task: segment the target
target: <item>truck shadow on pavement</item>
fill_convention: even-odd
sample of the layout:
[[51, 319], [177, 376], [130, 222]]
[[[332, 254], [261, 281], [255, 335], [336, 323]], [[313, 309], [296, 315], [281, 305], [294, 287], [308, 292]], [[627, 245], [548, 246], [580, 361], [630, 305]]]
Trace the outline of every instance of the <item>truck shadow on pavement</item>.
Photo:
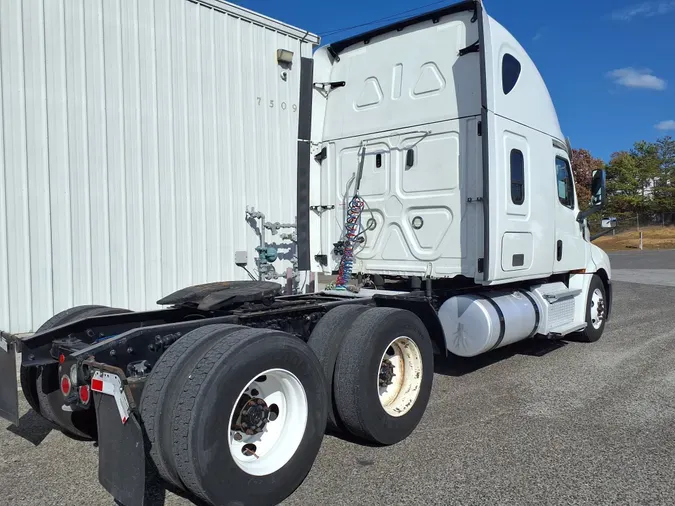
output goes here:
[[[541, 357], [566, 346], [569, 342], [562, 340], [534, 339], [523, 341], [471, 358], [452, 356], [445, 357], [436, 353], [434, 357], [434, 374], [456, 377], [465, 375], [518, 355], [525, 355], [535, 357]], [[357, 445], [379, 448], [379, 445], [365, 441], [349, 434], [346, 430], [341, 432], [327, 430], [326, 435]], [[358, 464], [365, 466], [372, 464], [372, 462], [364, 461]]]
[[[146, 457], [146, 486], [144, 502], [145, 506], [164, 506], [166, 501], [166, 493], [170, 492], [185, 499], [198, 506], [207, 506], [199, 498], [174, 487], [162, 480], [148, 453]], [[7, 430], [31, 443], [37, 447], [42, 443], [52, 430], [60, 431], [33, 410], [29, 408], [20, 418], [18, 426], [13, 424], [8, 426]], [[69, 434], [64, 436], [79, 441], [86, 441]], [[149, 448], [149, 441], [145, 440], [146, 452]], [[97, 446], [96, 442], [92, 443]]]
[[447, 358], [440, 355], [435, 355], [434, 368], [434, 372], [437, 374], [456, 377], [465, 375], [518, 355], [524, 355], [536, 357], [542, 357], [567, 345], [567, 341], [559, 340], [534, 339], [519, 342], [475, 357], [466, 358], [453, 355], [449, 355]]
[[42, 442], [54, 428], [46, 420], [30, 408], [25, 414], [20, 417], [19, 422], [19, 426], [12, 424], [7, 427], [7, 430], [31, 443], [35, 446], [39, 446]]

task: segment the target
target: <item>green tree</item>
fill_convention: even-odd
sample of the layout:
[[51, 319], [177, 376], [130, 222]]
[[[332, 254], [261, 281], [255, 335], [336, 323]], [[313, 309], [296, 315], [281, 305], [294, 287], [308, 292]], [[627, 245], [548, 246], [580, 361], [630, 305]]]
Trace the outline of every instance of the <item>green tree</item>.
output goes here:
[[672, 222], [675, 214], [675, 140], [668, 136], [656, 140], [655, 145], [659, 162], [659, 174], [655, 181], [653, 192], [653, 211], [661, 215], [663, 222]]
[[[612, 154], [610, 161], [606, 166], [608, 203], [605, 215], [612, 215], [622, 219], [631, 219], [640, 214], [640, 220], [658, 217], [664, 221], [675, 222], [675, 139], [668, 136], [659, 139], [655, 142], [637, 141], [630, 150], [619, 151]], [[587, 207], [590, 197], [590, 186], [593, 171], [604, 167], [604, 162], [593, 157], [589, 151], [582, 149], [574, 149], [572, 155], [572, 161], [579, 203], [581, 208]]]
[[[636, 177], [641, 189], [642, 196], [646, 198], [651, 194], [656, 183], [661, 173], [661, 160], [659, 154], [657, 144], [644, 141], [636, 142], [631, 152], [636, 161], [637, 170]], [[643, 202], [644, 211], [652, 207], [650, 199]]]
[[657, 151], [662, 163], [661, 168], [662, 172], [669, 175], [671, 177], [675, 177], [675, 139], [669, 136], [657, 139], [656, 143]]
[[640, 181], [640, 170], [638, 161], [633, 153], [625, 151], [621, 151], [612, 154], [607, 170], [608, 211], [615, 215], [624, 216], [628, 216], [633, 215], [643, 210], [643, 187]]

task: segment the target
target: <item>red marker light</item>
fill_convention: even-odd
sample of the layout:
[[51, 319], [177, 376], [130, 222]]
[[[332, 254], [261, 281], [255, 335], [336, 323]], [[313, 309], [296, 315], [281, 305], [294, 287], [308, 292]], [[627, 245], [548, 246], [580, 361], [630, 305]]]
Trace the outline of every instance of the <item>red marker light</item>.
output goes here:
[[84, 385], [79, 387], [79, 395], [80, 401], [84, 404], [88, 404], [90, 399], [90, 393], [88, 385]]
[[91, 390], [99, 392], [103, 392], [103, 382], [102, 380], [98, 378], [94, 378], [91, 382]]
[[64, 354], [60, 354], [59, 359], [59, 363], [62, 364], [65, 362], [65, 356]]
[[70, 379], [67, 375], [63, 375], [61, 379], [61, 390], [64, 396], [70, 395], [69, 394], [71, 390], [71, 383]]

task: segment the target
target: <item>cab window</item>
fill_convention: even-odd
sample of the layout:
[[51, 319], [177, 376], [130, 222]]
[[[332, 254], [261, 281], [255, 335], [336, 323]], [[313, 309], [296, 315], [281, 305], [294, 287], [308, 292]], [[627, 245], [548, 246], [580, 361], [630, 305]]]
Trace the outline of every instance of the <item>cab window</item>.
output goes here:
[[558, 157], [557, 156], [556, 161], [557, 183], [558, 195], [560, 203], [569, 208], [574, 209], [574, 190], [572, 173], [569, 162], [565, 159]]
[[503, 56], [502, 63], [502, 82], [503, 92], [506, 96], [513, 90], [517, 83], [521, 72], [521, 63], [512, 55], [507, 53]]
[[522, 152], [517, 149], [512, 149], [510, 155], [511, 194], [511, 199], [514, 205], [523, 205], [525, 198], [525, 187], [524, 164], [524, 157]]

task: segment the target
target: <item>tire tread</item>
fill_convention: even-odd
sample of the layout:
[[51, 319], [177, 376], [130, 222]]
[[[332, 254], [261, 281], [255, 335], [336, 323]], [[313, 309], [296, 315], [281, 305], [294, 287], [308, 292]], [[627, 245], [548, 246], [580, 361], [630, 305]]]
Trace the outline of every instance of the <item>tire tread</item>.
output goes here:
[[[428, 340], [428, 355], [433, 363], [433, 354], [431, 346], [431, 341], [425, 326], [417, 316], [405, 310], [396, 308], [377, 307], [364, 312], [353, 324], [350, 333], [346, 338], [336, 364], [334, 387], [335, 400], [341, 420], [352, 434], [368, 441], [382, 444], [377, 435], [373, 434], [368, 428], [365, 420], [368, 413], [373, 407], [369, 405], [365, 406], [361, 401], [367, 392], [367, 386], [363, 385], [359, 378], [364, 366], [363, 358], [368, 356], [371, 350], [372, 342], [371, 336], [375, 335], [382, 325], [405, 312], [411, 324], [416, 327], [422, 335], [426, 335]], [[426, 399], [418, 398], [418, 403], [424, 403], [425, 407], [428, 400], [428, 394]], [[423, 355], [425, 350], [420, 350]]]
[[607, 296], [605, 287], [603, 281], [598, 275], [594, 274], [589, 285], [589, 291], [585, 303], [586, 305], [584, 313], [584, 317], [587, 324], [587, 327], [583, 330], [573, 335], [571, 340], [573, 340], [585, 343], [592, 343], [598, 341], [604, 332], [605, 324], [604, 320], [600, 329], [596, 329], [593, 327], [589, 317], [590, 305], [590, 300], [595, 289], [599, 288], [601, 289], [606, 303], [607, 303]]
[[173, 434], [173, 442], [172, 446], [177, 472], [185, 486], [203, 500], [208, 501], [207, 494], [199, 482], [194, 462], [190, 457], [189, 441], [190, 429], [194, 413], [193, 409], [196, 402], [209, 374], [213, 371], [216, 365], [226, 357], [237, 351], [242, 345], [246, 346], [254, 344], [255, 338], [273, 332], [265, 329], [245, 328], [241, 330], [228, 335], [216, 341], [195, 366], [189, 375], [190, 379], [184, 386], [178, 398], [174, 411]]
[[352, 324], [356, 319], [370, 308], [369, 306], [357, 305], [344, 305], [330, 310], [318, 323], [311, 334], [307, 343], [314, 352], [322, 366], [327, 381], [329, 405], [327, 428], [333, 431], [339, 431], [344, 430], [335, 402], [333, 382], [336, 362], [346, 336]]
[[[162, 451], [162, 445], [171, 445], [170, 441], [161, 441], [161, 423], [171, 423], [171, 406], [167, 406], [165, 402], [168, 390], [179, 386], [178, 382], [184, 378], [177, 375], [182, 365], [192, 357], [190, 351], [196, 352], [199, 344], [226, 331], [232, 332], [245, 327], [233, 325], [207, 325], [188, 333], [174, 343], [163, 353], [155, 364], [144, 388], [140, 404], [141, 419], [149, 441], [149, 452], [160, 476], [170, 483], [180, 488], [184, 487], [176, 471], [172, 469], [172, 463], [165, 460]], [[163, 418], [165, 413], [169, 415], [168, 421]]]

